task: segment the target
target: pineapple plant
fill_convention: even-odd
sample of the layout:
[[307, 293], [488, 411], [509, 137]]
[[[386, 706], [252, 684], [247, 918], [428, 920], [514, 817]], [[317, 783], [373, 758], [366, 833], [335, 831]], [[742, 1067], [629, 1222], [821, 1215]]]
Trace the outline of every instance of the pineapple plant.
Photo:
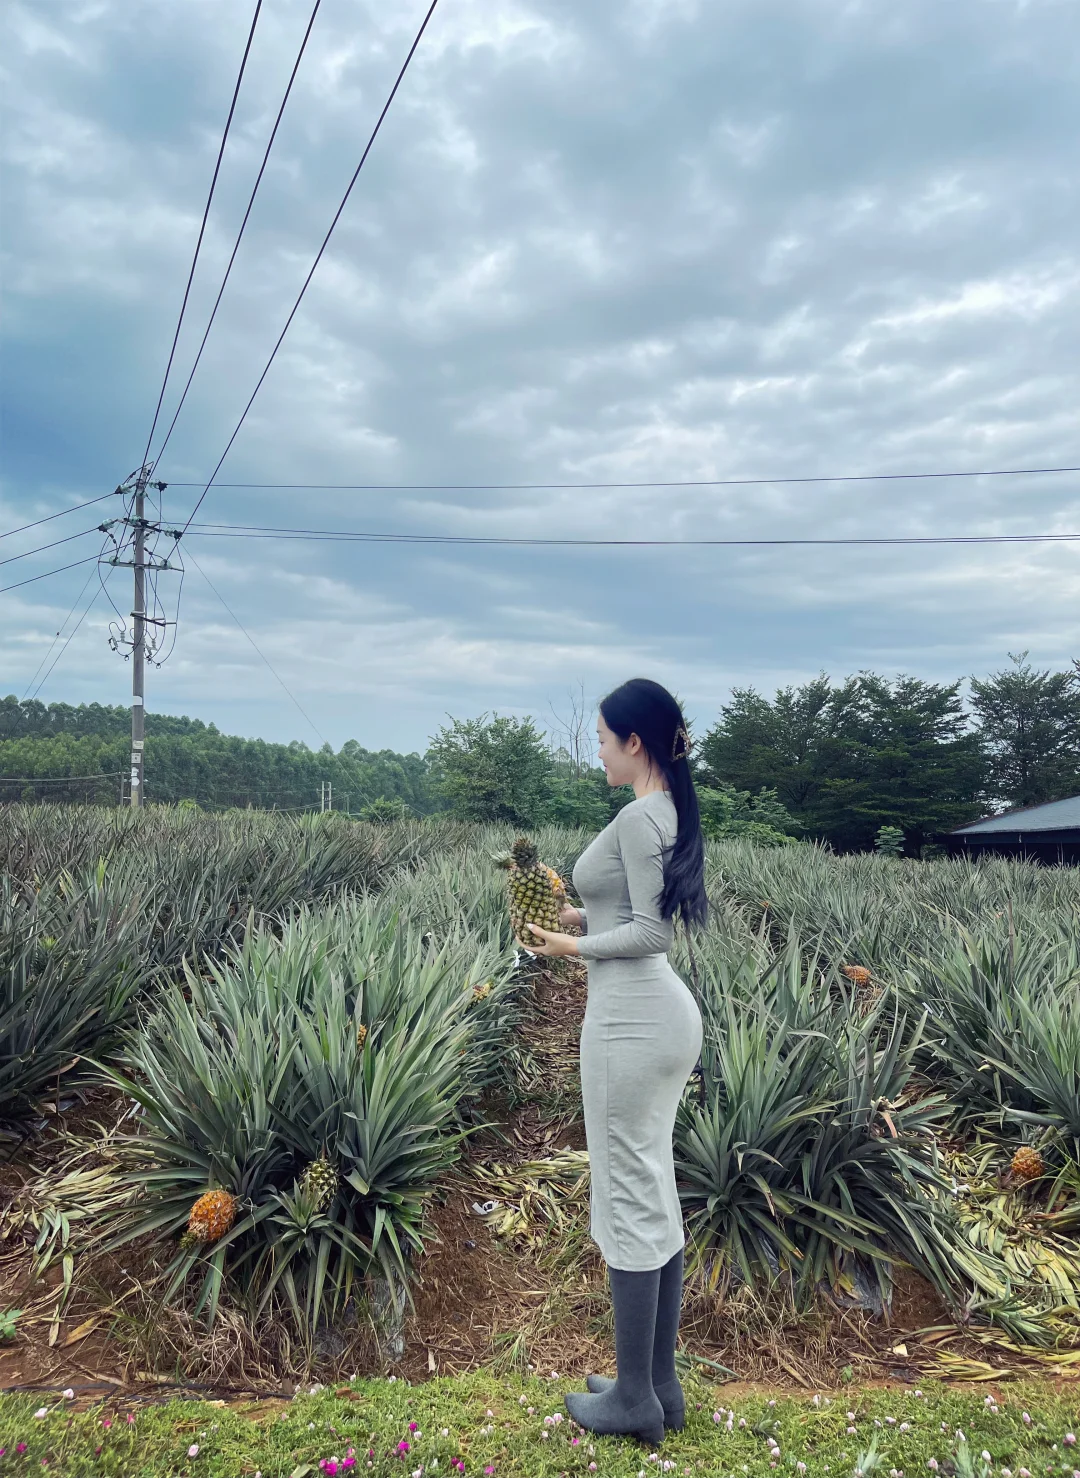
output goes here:
[[228, 1191], [217, 1189], [206, 1192], [197, 1199], [191, 1209], [186, 1230], [181, 1240], [181, 1246], [189, 1247], [195, 1244], [216, 1242], [229, 1231], [235, 1221], [238, 1208], [238, 1199]]
[[324, 1155], [321, 1155], [306, 1166], [301, 1179], [301, 1188], [305, 1196], [309, 1197], [317, 1211], [325, 1210], [332, 1200], [337, 1190], [339, 1177], [336, 1169]]
[[565, 900], [565, 888], [557, 872], [540, 862], [534, 842], [526, 836], [519, 836], [514, 841], [509, 853], [495, 858], [498, 864], [506, 868], [510, 917], [514, 934], [519, 942], [531, 947], [540, 942], [527, 926], [532, 923], [547, 930], [558, 932], [560, 896]]
[[1023, 1183], [1039, 1178], [1045, 1171], [1045, 1163], [1038, 1149], [1029, 1145], [1021, 1145], [1013, 1154], [1010, 1164], [1011, 1173], [1016, 1181]]

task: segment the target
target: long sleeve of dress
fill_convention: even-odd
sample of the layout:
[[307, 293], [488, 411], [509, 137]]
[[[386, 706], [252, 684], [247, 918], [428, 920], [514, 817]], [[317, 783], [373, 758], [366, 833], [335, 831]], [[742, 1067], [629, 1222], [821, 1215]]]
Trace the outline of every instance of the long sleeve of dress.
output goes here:
[[596, 934], [585, 934], [578, 942], [578, 953], [586, 959], [599, 960], [666, 954], [673, 944], [674, 920], [661, 918], [658, 906], [664, 883], [664, 838], [655, 818], [643, 806], [629, 806], [617, 815], [615, 822], [615, 835], [625, 874], [632, 915], [631, 920]]
[[580, 922], [579, 926], [581, 935], [587, 935], [587, 922], [586, 911], [583, 906], [579, 906], [578, 910]]

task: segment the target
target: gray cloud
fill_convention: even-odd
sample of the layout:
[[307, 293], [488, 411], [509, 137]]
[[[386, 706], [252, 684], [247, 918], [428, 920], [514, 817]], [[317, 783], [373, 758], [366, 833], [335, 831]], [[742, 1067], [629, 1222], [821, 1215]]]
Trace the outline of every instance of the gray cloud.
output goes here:
[[[1075, 144], [1080, 113], [1074, 7], [1067, 3], [775, 0], [723, 4], [443, 1], [282, 351], [222, 475], [230, 481], [421, 482], [642, 481], [1076, 463], [1080, 276]], [[737, 683], [772, 684], [868, 666], [940, 679], [989, 669], [1018, 647], [1060, 664], [1077, 648], [1080, 575], [1075, 546], [733, 550], [299, 545], [199, 539], [190, 546], [327, 738], [420, 748], [445, 711], [541, 711], [579, 678], [594, 696], [634, 670], [667, 680], [707, 719]], [[0, 493], [0, 528], [112, 486], [141, 455], [249, 16], [199, 0], [123, 5], [59, 0], [46, 17], [26, 3], [9, 9], [5, 189], [5, 476]], [[364, 494], [214, 490], [199, 515], [213, 521], [522, 537], [713, 538], [1080, 532], [1080, 481], [1058, 478], [706, 489]], [[321, 13], [236, 269], [161, 475], [189, 482], [211, 470], [273, 344], [422, 11], [353, 2]], [[299, 734], [300, 717], [193, 569], [175, 658], [151, 679], [151, 704], [275, 738]], [[261, 20], [178, 359], [186, 375], [309, 9], [302, 0]], [[84, 580], [78, 570], [0, 597], [2, 687], [21, 691]], [[41, 696], [123, 701], [127, 671], [107, 650], [96, 606]], [[198, 490], [170, 488], [169, 517], [184, 518]], [[80, 528], [78, 513], [44, 531]]]

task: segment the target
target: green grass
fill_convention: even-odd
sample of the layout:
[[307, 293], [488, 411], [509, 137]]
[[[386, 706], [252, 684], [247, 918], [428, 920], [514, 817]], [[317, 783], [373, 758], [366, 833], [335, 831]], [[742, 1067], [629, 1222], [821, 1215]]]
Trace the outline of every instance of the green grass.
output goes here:
[[[999, 1478], [1069, 1478], [1080, 1469], [1080, 1444], [1067, 1446], [1066, 1435], [1080, 1427], [1080, 1386], [1057, 1395], [1045, 1385], [1013, 1383], [1002, 1387], [998, 1411], [987, 1405], [988, 1394], [928, 1385], [924, 1391], [851, 1390], [827, 1398], [736, 1399], [730, 1432], [724, 1388], [687, 1381], [688, 1421], [683, 1433], [667, 1435], [656, 1455], [631, 1438], [600, 1438], [573, 1429], [561, 1398], [565, 1389], [583, 1389], [583, 1381], [499, 1378], [480, 1372], [418, 1385], [375, 1379], [298, 1396], [288, 1404], [236, 1406], [180, 1401], [126, 1408], [117, 1404], [74, 1413], [65, 1399], [18, 1395], [0, 1397], [0, 1473], [32, 1473], [64, 1478], [122, 1475], [126, 1478], [295, 1478], [319, 1478], [321, 1463], [337, 1458], [340, 1478], [371, 1474], [449, 1478], [461, 1471], [472, 1478], [557, 1478], [596, 1474], [596, 1478], [636, 1478], [640, 1474], [702, 1475], [706, 1478], [804, 1478], [849, 1478], [876, 1439], [878, 1463], [862, 1463], [866, 1478], [931, 1478], [933, 1459], [947, 1478], [953, 1468]], [[355, 1464], [339, 1466], [353, 1448]]]

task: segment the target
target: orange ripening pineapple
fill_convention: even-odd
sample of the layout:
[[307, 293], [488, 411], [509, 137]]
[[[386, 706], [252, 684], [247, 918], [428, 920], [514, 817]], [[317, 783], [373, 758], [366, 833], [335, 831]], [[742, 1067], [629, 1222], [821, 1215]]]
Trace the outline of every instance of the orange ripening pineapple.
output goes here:
[[238, 1199], [227, 1191], [218, 1189], [209, 1191], [200, 1196], [192, 1207], [183, 1240], [186, 1246], [198, 1242], [215, 1242], [227, 1233], [235, 1222], [238, 1208]]
[[867, 967], [855, 965], [844, 965], [842, 969], [842, 974], [857, 986], [865, 986], [871, 982], [871, 972]]
[[1012, 1157], [1010, 1167], [1012, 1174], [1017, 1181], [1026, 1182], [1039, 1178], [1045, 1172], [1045, 1164], [1042, 1156], [1036, 1148], [1024, 1145], [1018, 1148]]

